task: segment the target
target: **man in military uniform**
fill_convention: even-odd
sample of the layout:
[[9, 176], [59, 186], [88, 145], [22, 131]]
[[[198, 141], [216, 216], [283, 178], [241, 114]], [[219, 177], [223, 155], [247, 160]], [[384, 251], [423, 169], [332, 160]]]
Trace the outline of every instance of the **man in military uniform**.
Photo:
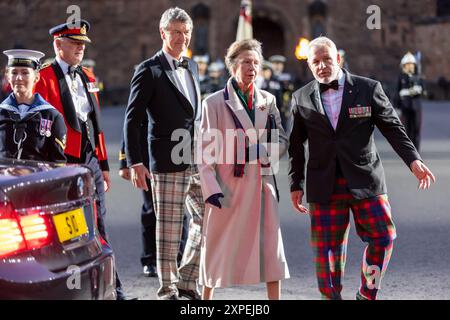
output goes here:
[[269, 57], [269, 62], [271, 63], [273, 70], [275, 76], [278, 77], [284, 73], [284, 66], [286, 62], [286, 58], [284, 56], [280, 55], [273, 55]]
[[208, 70], [208, 77], [204, 84], [204, 88], [205, 92], [202, 96], [202, 100], [203, 99], [210, 94], [223, 89], [226, 83], [226, 78], [224, 74], [225, 70], [225, 67], [223, 63], [219, 61], [209, 63]]
[[[95, 74], [94, 68], [95, 70], [96, 62], [92, 59], [83, 59], [80, 65], [83, 67], [84, 67], [89, 70], [92, 74]], [[100, 80], [98, 76], [96, 74], [96, 80], [99, 91], [100, 92], [102, 92], [104, 89], [104, 83]]]
[[206, 96], [208, 89], [209, 78], [208, 71], [208, 67], [209, 59], [208, 55], [198, 55], [200, 56], [195, 56], [194, 55], [193, 60], [197, 63], [198, 67], [199, 80], [200, 88], [202, 99]]
[[[95, 79], [95, 75], [86, 68], [79, 67], [83, 59], [86, 44], [91, 42], [87, 34], [91, 26], [86, 20], [77, 20], [73, 24], [65, 23], [52, 28], [48, 31], [53, 38], [53, 44], [56, 57], [53, 63], [42, 68], [40, 81], [36, 84], [36, 91], [47, 101], [63, 114], [67, 129], [67, 139], [65, 153], [69, 163], [80, 163], [88, 165], [93, 172], [95, 178], [98, 214], [98, 229], [104, 240], [109, 241], [105, 228], [104, 219], [106, 213], [105, 194], [110, 186], [109, 168], [103, 131], [101, 127], [98, 94], [99, 90]], [[116, 291], [118, 300], [127, 299], [121, 288], [120, 281], [116, 273]]]
[[290, 109], [290, 104], [291, 96], [294, 90], [294, 86], [295, 80], [293, 75], [284, 71], [284, 67], [286, 62], [286, 58], [281, 55], [272, 55], [269, 59], [273, 69], [274, 79], [280, 83], [282, 87], [282, 103], [278, 107], [280, 111], [280, 114], [284, 129], [287, 130], [289, 125]]
[[398, 100], [397, 108], [401, 110], [401, 117], [408, 136], [412, 141], [417, 150], [419, 150], [420, 144], [422, 113], [421, 97], [425, 93], [423, 81], [417, 73], [417, 61], [412, 53], [408, 52], [404, 56], [401, 61], [401, 67], [402, 69], [398, 80], [397, 89], [397, 102]]
[[[283, 90], [282, 83], [275, 77], [273, 73], [272, 64], [268, 61], [263, 61], [262, 66], [262, 75], [263, 79], [261, 84], [260, 89], [267, 91], [275, 96], [277, 108], [280, 109], [283, 105]], [[286, 120], [283, 116], [281, 119], [283, 128], [286, 129], [286, 125], [285, 120]], [[281, 110], [279, 110], [279, 111], [281, 115]]]

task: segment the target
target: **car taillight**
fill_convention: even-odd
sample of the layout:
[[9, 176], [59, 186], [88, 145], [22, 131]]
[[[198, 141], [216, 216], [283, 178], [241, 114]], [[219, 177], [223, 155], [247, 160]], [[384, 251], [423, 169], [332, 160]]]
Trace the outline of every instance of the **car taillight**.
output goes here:
[[16, 219], [0, 219], [0, 258], [17, 252], [26, 249], [26, 244], [21, 232], [20, 228]]
[[28, 249], [34, 249], [43, 247], [51, 242], [50, 232], [49, 231], [50, 229], [47, 222], [48, 218], [46, 216], [42, 216], [38, 214], [32, 214], [34, 215], [24, 216], [19, 218], [24, 237], [27, 245]]
[[11, 204], [3, 202], [4, 203], [0, 203], [0, 258], [1, 258], [24, 251], [40, 248], [47, 245], [51, 242], [51, 230], [48, 217], [37, 213], [31, 213], [27, 215], [17, 215]]

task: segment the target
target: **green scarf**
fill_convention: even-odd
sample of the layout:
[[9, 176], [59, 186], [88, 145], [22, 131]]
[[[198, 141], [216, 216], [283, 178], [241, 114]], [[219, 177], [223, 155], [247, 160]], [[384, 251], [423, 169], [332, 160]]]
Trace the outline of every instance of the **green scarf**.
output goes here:
[[255, 106], [254, 108], [255, 102], [256, 92], [254, 93], [253, 100], [253, 105], [251, 109], [249, 108], [248, 103], [250, 92], [250, 90], [245, 93], [240, 89], [235, 79], [232, 79], [232, 84], [239, 98], [239, 99], [250, 118], [254, 126], [255, 122]]

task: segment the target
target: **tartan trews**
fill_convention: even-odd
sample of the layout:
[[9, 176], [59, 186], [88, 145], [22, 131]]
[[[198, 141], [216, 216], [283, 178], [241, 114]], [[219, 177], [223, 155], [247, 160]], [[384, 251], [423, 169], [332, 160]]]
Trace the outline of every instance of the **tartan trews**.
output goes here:
[[[178, 289], [197, 290], [197, 282], [199, 270], [202, 218], [204, 210], [204, 202], [202, 196], [198, 171], [195, 166], [191, 166], [183, 172], [165, 173], [151, 173], [151, 179], [153, 198], [156, 216], [156, 235], [157, 269], [160, 287], [157, 293], [159, 299], [177, 294]], [[189, 233], [180, 267], [176, 263], [181, 239], [185, 204], [191, 216]]]
[[391, 209], [386, 195], [380, 195], [372, 198], [360, 200], [355, 199], [348, 190], [346, 180], [340, 177], [336, 182], [332, 198], [329, 204], [310, 203], [311, 231], [311, 245], [314, 251], [317, 277], [319, 289], [324, 299], [341, 299], [342, 279], [344, 273], [347, 250], [347, 244], [350, 227], [350, 208], [353, 215], [358, 236], [367, 244], [363, 257], [361, 268], [361, 285], [358, 293], [367, 299], [375, 299], [383, 276], [390, 259], [396, 234], [395, 228], [391, 215]]

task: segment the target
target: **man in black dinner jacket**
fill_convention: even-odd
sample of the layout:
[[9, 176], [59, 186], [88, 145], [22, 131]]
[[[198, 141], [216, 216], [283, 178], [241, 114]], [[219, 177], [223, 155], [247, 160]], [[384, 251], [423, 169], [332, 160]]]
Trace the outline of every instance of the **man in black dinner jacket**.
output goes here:
[[[162, 49], [151, 58], [141, 63], [137, 68], [131, 82], [131, 90], [124, 123], [126, 156], [132, 182], [135, 187], [147, 190], [146, 178], [150, 179], [156, 217], [157, 269], [160, 285], [157, 294], [158, 299], [176, 300], [183, 296], [189, 299], [200, 299], [197, 283], [199, 268], [202, 218], [204, 206], [197, 167], [193, 162], [194, 140], [194, 132], [201, 115], [200, 93], [197, 66], [195, 62], [181, 55], [189, 45], [193, 26], [191, 18], [184, 10], [176, 7], [165, 10], [160, 21], [160, 34], [163, 41]], [[189, 231], [189, 235], [180, 267], [177, 263], [177, 254], [181, 240], [184, 203], [192, 216]], [[149, 120], [148, 131], [150, 170], [145, 167], [143, 157], [144, 152], [140, 140], [140, 125], [147, 115]]]
[[[292, 99], [293, 126], [290, 138], [289, 157], [290, 165], [289, 176], [290, 180], [291, 198], [294, 208], [301, 213], [309, 213], [302, 203], [305, 186], [305, 166], [307, 200], [310, 204], [311, 234], [311, 244], [315, 255], [316, 271], [319, 289], [324, 299], [341, 299], [342, 284], [341, 279], [344, 272], [349, 228], [349, 209], [352, 210], [358, 235], [367, 245], [363, 259], [361, 271], [361, 285], [356, 294], [356, 299], [376, 299], [381, 279], [389, 262], [396, 233], [390, 210], [382, 164], [374, 142], [373, 128], [378, 128], [419, 181], [419, 188], [423, 189], [428, 188], [435, 179], [432, 173], [424, 164], [418, 152], [408, 137], [391, 104], [385, 94], [379, 82], [354, 75], [339, 67], [340, 57], [334, 43], [326, 37], [320, 37], [309, 43], [308, 64], [316, 79], [294, 93]], [[306, 142], [308, 142], [309, 160], [305, 160]]]

